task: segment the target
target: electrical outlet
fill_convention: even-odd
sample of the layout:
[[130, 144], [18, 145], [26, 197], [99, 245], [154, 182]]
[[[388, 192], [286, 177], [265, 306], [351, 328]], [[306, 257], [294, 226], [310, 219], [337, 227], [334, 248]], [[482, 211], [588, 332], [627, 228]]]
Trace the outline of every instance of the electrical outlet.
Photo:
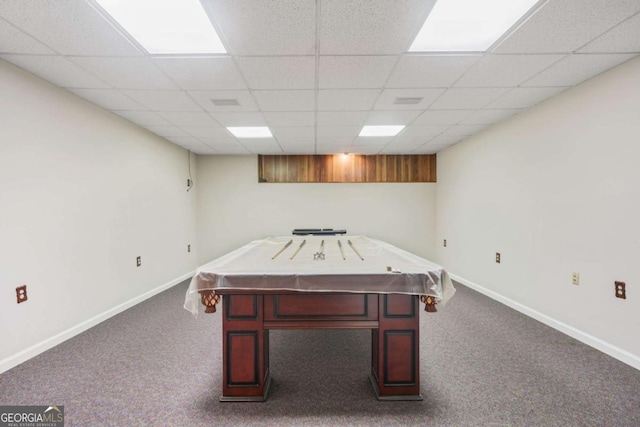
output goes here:
[[192, 181], [191, 179], [187, 179], [187, 186], [189, 189], [192, 185]]
[[445, 248], [447, 245], [447, 241], [448, 240], [444, 239], [444, 244], [443, 244]]
[[624, 282], [615, 281], [615, 285], [616, 295], [617, 298], [626, 299], [626, 283]]
[[188, 249], [187, 247], [189, 254], [191, 251], [191, 246], [189, 243], [188, 247]]
[[501, 263], [501, 255], [500, 253], [496, 253], [496, 263]]
[[579, 285], [579, 280], [580, 280], [578, 272], [574, 272], [573, 274], [572, 272], [572, 284], [575, 285]]
[[136, 266], [139, 267], [141, 266], [141, 256], [138, 256], [136, 259]]
[[27, 296], [27, 286], [25, 285], [21, 285], [23, 286], [16, 287], [16, 291], [17, 303], [19, 304], [23, 302], [27, 301], [28, 297]]

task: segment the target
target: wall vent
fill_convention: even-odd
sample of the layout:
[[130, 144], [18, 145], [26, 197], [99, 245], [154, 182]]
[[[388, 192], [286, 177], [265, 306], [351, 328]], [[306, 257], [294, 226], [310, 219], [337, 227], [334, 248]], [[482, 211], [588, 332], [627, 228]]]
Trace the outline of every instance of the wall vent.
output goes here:
[[399, 105], [416, 105], [420, 103], [423, 99], [422, 97], [399, 97], [395, 99], [394, 104]]
[[239, 106], [240, 104], [237, 99], [211, 99], [212, 103], [216, 106], [220, 107], [231, 106]]

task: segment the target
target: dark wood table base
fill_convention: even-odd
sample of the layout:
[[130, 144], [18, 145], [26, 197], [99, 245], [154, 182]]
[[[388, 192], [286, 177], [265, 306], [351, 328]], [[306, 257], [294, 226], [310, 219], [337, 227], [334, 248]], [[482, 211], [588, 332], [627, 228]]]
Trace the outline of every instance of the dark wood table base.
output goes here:
[[419, 353], [419, 299], [418, 295], [392, 294], [320, 293], [291, 292], [287, 293], [242, 293], [238, 291], [218, 290], [217, 294], [223, 294], [223, 392], [220, 400], [224, 402], [236, 402], [263, 401], [267, 399], [271, 381], [269, 366], [269, 329], [371, 329], [372, 339], [370, 379], [378, 400], [423, 400], [420, 394]]

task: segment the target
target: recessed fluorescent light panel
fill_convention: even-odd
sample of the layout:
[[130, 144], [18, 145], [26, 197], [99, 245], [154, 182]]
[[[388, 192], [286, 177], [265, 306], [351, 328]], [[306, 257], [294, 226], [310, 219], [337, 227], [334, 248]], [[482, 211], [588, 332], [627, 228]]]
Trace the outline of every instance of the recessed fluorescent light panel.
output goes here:
[[410, 48], [409, 51], [423, 51], [456, 52], [460, 51], [475, 52], [485, 51], [533, 7], [539, 0], [438, 0]]
[[363, 126], [359, 136], [364, 137], [382, 137], [395, 136], [406, 126], [400, 125], [396, 126]]
[[235, 137], [240, 138], [268, 138], [273, 137], [268, 127], [226, 127]]
[[95, 0], [99, 5], [151, 54], [188, 54], [227, 53], [199, 0]]

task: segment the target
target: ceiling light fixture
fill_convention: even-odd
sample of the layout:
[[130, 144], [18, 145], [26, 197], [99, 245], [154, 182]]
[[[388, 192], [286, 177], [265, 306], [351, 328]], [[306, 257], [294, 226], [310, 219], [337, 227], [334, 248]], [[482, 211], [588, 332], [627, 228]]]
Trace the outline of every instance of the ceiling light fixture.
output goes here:
[[395, 125], [391, 126], [363, 126], [359, 136], [364, 137], [382, 137], [395, 136], [406, 126], [402, 125]]
[[200, 2], [195, 0], [95, 0], [102, 8], [151, 54], [190, 54], [227, 53]]
[[240, 138], [268, 138], [272, 137], [272, 134], [268, 127], [226, 127], [235, 137]]
[[441, 0], [436, 3], [408, 51], [420, 51], [457, 52], [461, 51], [472, 52], [484, 52], [492, 45], [536, 4], [539, 0]]

